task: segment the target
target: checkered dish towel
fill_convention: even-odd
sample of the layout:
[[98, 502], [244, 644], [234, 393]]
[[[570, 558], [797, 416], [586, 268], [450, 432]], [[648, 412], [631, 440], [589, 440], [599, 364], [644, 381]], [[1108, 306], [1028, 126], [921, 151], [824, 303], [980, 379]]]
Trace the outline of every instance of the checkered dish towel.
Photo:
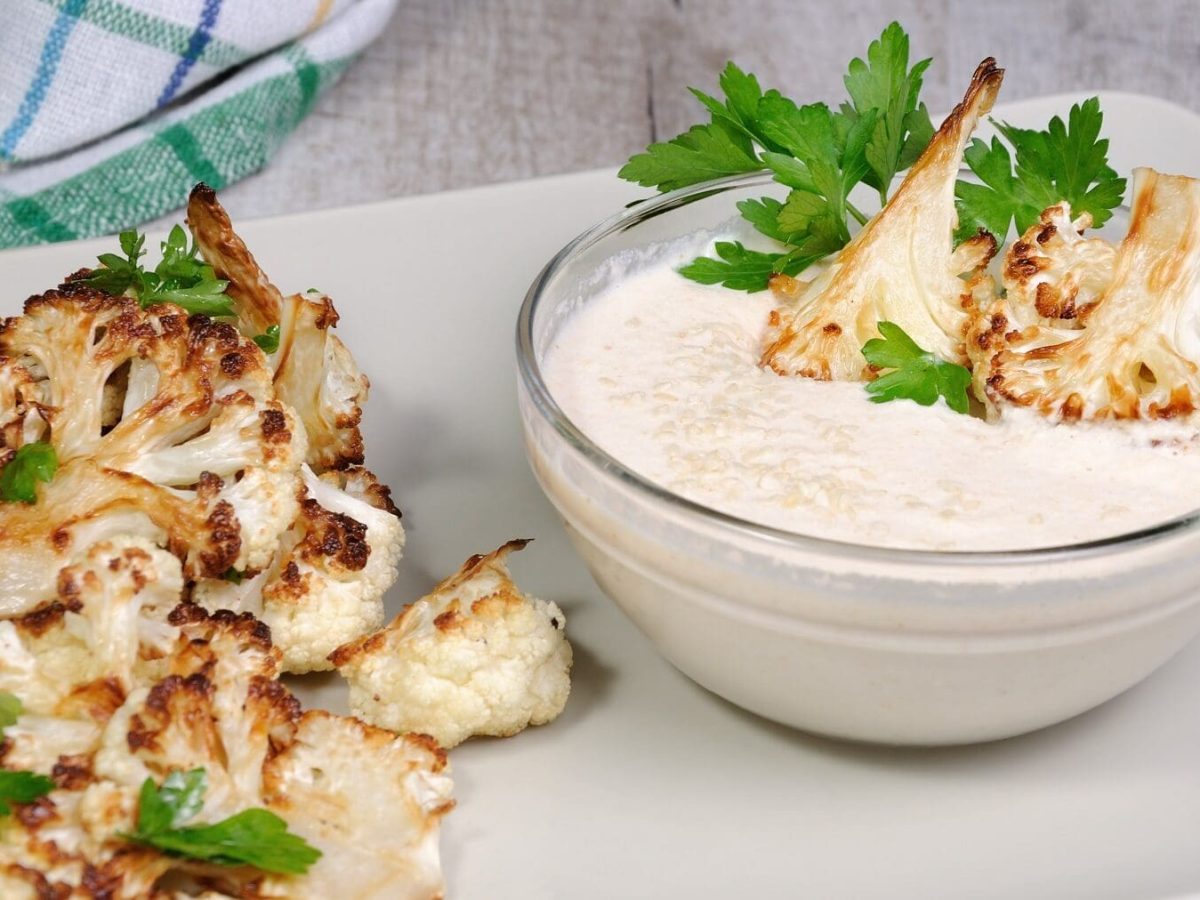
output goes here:
[[0, 25], [0, 248], [109, 233], [153, 219], [183, 205], [194, 182], [204, 181], [217, 189], [261, 168], [355, 56], [383, 30], [398, 0], [4, 0]]

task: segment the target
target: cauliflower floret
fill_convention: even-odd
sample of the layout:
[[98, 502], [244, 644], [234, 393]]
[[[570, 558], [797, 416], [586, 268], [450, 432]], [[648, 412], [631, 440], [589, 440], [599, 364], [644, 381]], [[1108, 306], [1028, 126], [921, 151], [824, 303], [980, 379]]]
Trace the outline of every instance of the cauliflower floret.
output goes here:
[[[29, 714], [104, 721], [135, 683], [136, 673], [147, 656], [167, 650], [177, 632], [165, 620], [178, 601], [183, 585], [178, 559], [146, 541], [132, 537], [94, 545], [79, 564], [65, 568], [57, 576], [57, 599], [15, 620], [0, 621], [0, 690], [18, 696]], [[25, 739], [19, 727], [9, 735], [20, 747]]]
[[761, 362], [778, 373], [828, 380], [863, 380], [872, 376], [860, 350], [867, 341], [878, 336], [877, 322], [890, 320], [904, 329], [917, 344], [945, 359], [965, 362], [964, 335], [975, 294], [991, 283], [984, 269], [997, 247], [992, 236], [983, 233], [953, 249], [953, 234], [957, 221], [954, 190], [964, 148], [979, 117], [990, 109], [1004, 74], [990, 58], [981, 63], [962, 102], [944, 122], [888, 203], [809, 283], [778, 275], [772, 284], [784, 305], [770, 314]]
[[24, 714], [15, 723], [4, 730], [5, 742], [0, 750], [0, 762], [4, 767], [16, 770], [45, 771], [51, 761], [88, 755], [97, 747], [102, 731], [102, 724], [88, 719], [70, 719]]
[[129, 844], [118, 836], [133, 827], [136, 793], [105, 782], [95, 781], [86, 756], [73, 759], [60, 759], [50, 772], [56, 788], [32, 803], [19, 805], [0, 831], [0, 896], [6, 898], [87, 898], [104, 897], [113, 900], [139, 900], [161, 897], [154, 887], [161, 875], [176, 863], [155, 851]]
[[[110, 898], [114, 900], [158, 900], [165, 895], [154, 890], [155, 881], [172, 865], [172, 861], [152, 851], [112, 842], [106, 847], [66, 850], [53, 838], [70, 832], [81, 833], [78, 819], [71, 810], [62, 808], [61, 803], [68, 798], [55, 791], [30, 809], [24, 821], [6, 828], [0, 847], [0, 896], [7, 900], [43, 900], [47, 898]], [[37, 819], [42, 815], [53, 818], [54, 828], [43, 827]]]
[[511, 541], [489, 555], [472, 557], [456, 575], [438, 585], [432, 593], [411, 605], [387, 628], [338, 649], [330, 658], [349, 682], [351, 711], [367, 721], [399, 732], [418, 732], [431, 735], [447, 749], [474, 735], [510, 736], [531, 725], [549, 723], [561, 713], [569, 693], [572, 650], [565, 638], [565, 617], [557, 605], [522, 595], [511, 579], [504, 561], [509, 552], [522, 548], [527, 541]]
[[274, 644], [282, 650], [284, 671], [299, 673], [333, 668], [327, 657], [336, 648], [378, 628], [383, 622], [383, 596], [393, 583], [404, 543], [404, 532], [387, 490], [365, 469], [328, 472], [318, 478], [305, 465], [299, 516], [283, 542], [283, 550], [270, 569], [238, 584], [211, 579], [197, 584], [192, 598], [208, 609], [223, 608], [252, 612], [270, 626]]
[[195, 820], [212, 822], [250, 807], [271, 808], [324, 855], [305, 876], [266, 876], [250, 868], [225, 868], [197, 862], [163, 861], [163, 870], [176, 867], [231, 895], [292, 898], [440, 896], [442, 888], [437, 842], [439, 818], [454, 805], [444, 754], [426, 737], [393, 735], [352, 719], [319, 711], [303, 713], [284, 685], [274, 679], [280, 659], [264, 626], [249, 616], [222, 611], [210, 616], [194, 604], [182, 604], [169, 617], [180, 630], [178, 642], [166, 662], [167, 675], [151, 687], [137, 688], [109, 722], [94, 761], [94, 777], [109, 787], [109, 819], [121, 815], [120, 799], [136, 791], [146, 777], [160, 781], [171, 771], [204, 767], [209, 785]]
[[362, 464], [365, 455], [359, 427], [370, 384], [343, 343], [331, 333], [339, 317], [329, 296], [317, 293], [282, 297], [233, 229], [229, 217], [210, 188], [199, 184], [192, 192], [188, 206], [188, 221], [202, 255], [220, 277], [230, 280], [227, 292], [235, 301], [240, 323], [245, 332], [258, 335], [274, 324], [279, 326], [279, 347], [270, 357], [278, 397], [296, 411], [308, 436], [307, 462], [317, 473]]
[[[1200, 396], [1200, 306], [1200, 244], [1194, 224], [1200, 213], [1200, 180], [1139, 169], [1134, 172], [1131, 219], [1127, 235], [1117, 248], [1111, 265], [1098, 268], [1081, 329], [1034, 318], [1041, 313], [1028, 310], [1029, 298], [1014, 290], [1011, 300], [1001, 301], [975, 324], [972, 343], [977, 384], [981, 386], [993, 417], [1009, 406], [1031, 407], [1046, 416], [1066, 420], [1170, 418], [1192, 413]], [[1068, 297], [1077, 283], [1066, 270], [1063, 283], [1047, 281], [1056, 296]]]
[[108, 722], [95, 763], [96, 774], [133, 789], [149, 776], [160, 782], [171, 770], [205, 768], [209, 785], [202, 812], [204, 819], [219, 819], [260, 802], [262, 767], [272, 748], [290, 740], [299, 705], [278, 680], [279, 653], [271, 646], [269, 630], [251, 616], [222, 611], [211, 616], [193, 604], [183, 604], [171, 613], [170, 621], [181, 629], [178, 642], [167, 663], [167, 675], [152, 686], [136, 689]]
[[309, 438], [308, 462], [317, 473], [363, 463], [364, 447], [359, 426], [369, 391], [369, 381], [359, 369], [348, 349], [330, 330], [335, 327], [339, 317], [330, 298], [324, 295], [293, 295], [285, 299], [275, 382], [279, 397], [294, 408], [303, 423]]
[[1093, 222], [1088, 212], [1072, 220], [1070, 204], [1064, 201], [1043, 211], [1037, 223], [1007, 250], [1003, 272], [1006, 304], [1014, 314], [1013, 322], [1023, 327], [1039, 323], [1068, 328], [1081, 328], [1112, 279], [1117, 254], [1115, 246], [1104, 239], [1083, 237]]
[[214, 270], [218, 278], [227, 280], [226, 294], [233, 299], [242, 332], [253, 335], [262, 334], [271, 326], [280, 323], [282, 298], [278, 289], [271, 283], [239, 236], [234, 231], [228, 215], [217, 199], [215, 191], [206, 184], [198, 183], [191, 192], [187, 209], [187, 223], [202, 257]]
[[[260, 568], [271, 562], [280, 536], [295, 518], [297, 470], [304, 456], [304, 436], [289, 409], [275, 399], [261, 351], [230, 325], [190, 316], [170, 305], [142, 310], [133, 299], [110, 297], [76, 283], [27, 301], [24, 316], [6, 320], [0, 333], [0, 353], [19, 360], [32, 377], [41, 398], [35, 406], [59, 458], [59, 471], [34, 505], [0, 505], [0, 615], [18, 615], [51, 596], [56, 573], [95, 543], [120, 534], [142, 536], [174, 551], [184, 562], [187, 577], [218, 576], [230, 568]], [[121, 419], [105, 424], [105, 386], [119, 369], [125, 372]]]
[[284, 887], [294, 900], [323, 900], [334, 897], [426, 900], [444, 895], [438, 847], [439, 819], [453, 807], [452, 785], [445, 755], [430, 739], [417, 735], [398, 736], [347, 717], [338, 717], [322, 711], [308, 711], [300, 718], [293, 743], [266, 764], [264, 782], [271, 809], [288, 821], [289, 827], [324, 853], [302, 880], [267, 877], [264, 889]]

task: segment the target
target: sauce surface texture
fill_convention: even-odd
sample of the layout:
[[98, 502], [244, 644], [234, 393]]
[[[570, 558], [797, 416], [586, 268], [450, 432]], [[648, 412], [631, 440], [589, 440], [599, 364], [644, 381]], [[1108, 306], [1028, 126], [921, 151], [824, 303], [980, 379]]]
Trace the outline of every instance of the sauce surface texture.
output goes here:
[[1005, 550], [1067, 545], [1113, 536], [1151, 526], [1200, 507], [1200, 441], [1195, 424], [1137, 422], [1127, 426], [1054, 424], [1021, 410], [994, 424], [950, 411], [942, 402], [927, 408], [906, 400], [872, 404], [860, 383], [825, 382], [783, 377], [758, 367], [762, 333], [775, 301], [769, 292], [746, 294], [687, 281], [673, 270], [695, 253], [668, 253], [644, 264], [632, 257], [564, 323], [545, 355], [544, 374], [553, 397], [580, 430], [632, 471], [699, 504], [751, 521], [800, 534], [883, 547], [946, 550]]

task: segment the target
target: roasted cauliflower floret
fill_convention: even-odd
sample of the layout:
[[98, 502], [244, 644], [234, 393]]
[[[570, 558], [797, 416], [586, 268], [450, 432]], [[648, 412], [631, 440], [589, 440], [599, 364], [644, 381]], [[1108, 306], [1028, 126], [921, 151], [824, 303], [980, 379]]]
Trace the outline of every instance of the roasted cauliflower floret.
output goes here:
[[114, 828], [125, 829], [131, 825], [129, 797], [111, 795], [102, 788], [72, 786], [63, 779], [72, 777], [55, 772], [54, 779], [60, 787], [32, 804], [21, 807], [0, 832], [0, 895], [7, 900], [55, 898], [110, 898], [114, 900], [156, 900], [164, 896], [153, 889], [157, 880], [174, 862], [159, 854], [116, 839]]
[[431, 735], [447, 749], [474, 735], [510, 736], [530, 725], [549, 723], [563, 710], [570, 688], [571, 647], [565, 638], [565, 618], [557, 605], [522, 595], [510, 578], [504, 557], [525, 545], [524, 541], [512, 541], [488, 555], [471, 557], [457, 574], [438, 585], [432, 593], [406, 608], [389, 627], [338, 649], [330, 657], [350, 684], [350, 704], [354, 713], [369, 722], [399, 732], [418, 732]]
[[[200, 189], [196, 212], [203, 246], [227, 278], [241, 329], [164, 304], [143, 309], [134, 297], [106, 295], [86, 285], [80, 272], [0, 325], [0, 465], [34, 440], [52, 444], [59, 465], [52, 479], [37, 486], [37, 503], [0, 503], [0, 688], [20, 699], [23, 711], [0, 739], [0, 766], [51, 774], [56, 789], [18, 809], [0, 828], [0, 896], [137, 898], [218, 897], [441, 896], [437, 821], [453, 804], [444, 755], [428, 737], [395, 736], [352, 719], [317, 712], [305, 715], [278, 676], [283, 669], [329, 668], [328, 653], [383, 623], [382, 597], [394, 579], [405, 536], [387, 489], [362, 467], [361, 408], [368, 385], [344, 346], [329, 332], [338, 317], [327, 297], [282, 298], [253, 262], [210, 192]], [[142, 783], [201, 767], [207, 785], [196, 822], [214, 822], [251, 808], [276, 808], [298, 834], [310, 834], [325, 857], [307, 876], [268, 875], [258, 869], [175, 857], [130, 842]], [[267, 356], [252, 339], [279, 324], [281, 349]], [[306, 430], [311, 430], [317, 449], [307, 454]]]
[[301, 880], [267, 877], [263, 893], [282, 889], [286, 896], [300, 900], [322, 900], [333, 897], [427, 900], [444, 895], [438, 843], [440, 819], [454, 804], [446, 756], [430, 739], [417, 735], [398, 736], [350, 718], [335, 716], [323, 711], [308, 711], [299, 719], [294, 740], [265, 764], [264, 791], [271, 809], [324, 854]]
[[308, 463], [318, 472], [360, 464], [365, 456], [359, 425], [369, 390], [369, 382], [341, 340], [331, 332], [339, 317], [330, 298], [324, 295], [293, 295], [285, 299], [275, 383], [279, 397], [295, 409], [309, 436]]
[[[31, 896], [91, 896], [100, 885], [113, 900], [189, 896], [204, 888], [202, 896], [320, 898], [332, 897], [435, 897], [443, 891], [437, 847], [439, 819], [453, 804], [445, 756], [428, 737], [398, 737], [355, 720], [321, 712], [303, 713], [284, 685], [276, 680], [280, 659], [265, 627], [250, 616], [223, 611], [210, 615], [196, 605], [184, 603], [167, 615], [176, 639], [156, 665], [162, 677], [139, 683], [106, 722], [81, 731], [77, 722], [23, 714], [0, 746], [0, 761], [6, 768], [31, 768], [51, 774], [57, 789], [18, 810], [0, 831], [0, 888], [6, 896], [26, 896], [26, 884], [43, 893]], [[147, 776], [161, 783], [171, 771], [205, 769], [207, 789], [194, 821], [211, 823], [251, 807], [273, 809], [324, 854], [318, 864], [304, 876], [268, 875], [249, 866], [230, 867], [192, 859], [176, 859], [126, 841], [120, 835], [134, 828], [140, 786]], [[41, 731], [40, 753], [27, 755], [26, 732]], [[184, 894], [175, 894], [181, 884], [191, 885]]]
[[1112, 279], [1116, 254], [1116, 247], [1105, 239], [1084, 237], [1093, 220], [1087, 212], [1072, 221], [1070, 205], [1064, 201], [1043, 211], [1039, 221], [1009, 247], [1005, 257], [1003, 272], [1006, 305], [1012, 314], [1012, 321], [1022, 327], [1035, 324], [1048, 324], [1056, 327], [1081, 328]]
[[289, 742], [300, 706], [278, 680], [279, 653], [271, 645], [269, 630], [251, 616], [222, 611], [211, 616], [195, 605], [183, 604], [171, 613], [170, 621], [181, 629], [177, 643], [167, 662], [165, 678], [133, 692], [108, 722], [96, 759], [96, 774], [126, 787], [137, 788], [148, 776], [160, 781], [173, 770], [206, 769], [209, 786], [202, 811], [203, 818], [219, 819], [260, 802], [262, 767], [273, 748]]
[[954, 188], [966, 144], [980, 116], [991, 108], [1004, 73], [988, 58], [977, 69], [965, 97], [945, 121], [887, 204], [810, 282], [777, 275], [772, 286], [783, 305], [771, 313], [761, 363], [779, 373], [828, 380], [862, 380], [872, 377], [861, 352], [862, 345], [878, 336], [877, 325], [881, 320], [895, 322], [920, 346], [947, 360], [965, 362], [964, 337], [975, 295], [991, 283], [984, 269], [997, 248], [994, 238], [982, 233], [954, 249], [953, 235], [957, 222]]
[[[1200, 399], [1200, 268], [1200, 239], [1194, 224], [1200, 213], [1200, 180], [1139, 169], [1134, 172], [1131, 221], [1127, 235], [1116, 249], [1110, 278], [1086, 305], [1083, 329], [1035, 321], [1029, 325], [1030, 312], [1018, 303], [1001, 303], [976, 325], [972, 345], [977, 378], [994, 416], [1008, 406], [1029, 407], [1049, 417], [1070, 420], [1170, 418], [1192, 413]], [[1076, 284], [1068, 279], [1064, 286], [1050, 284], [1057, 295], [1067, 296]]]
[[[175, 630], [166, 619], [178, 601], [183, 586], [179, 563], [174, 557], [144, 540], [129, 538], [94, 545], [81, 562], [57, 573], [57, 599], [15, 620], [0, 621], [0, 691], [19, 696], [27, 714], [104, 722], [135, 684], [148, 656], [164, 654], [174, 641]], [[25, 739], [24, 716], [9, 737], [20, 750]]]
[[270, 626], [274, 643], [283, 652], [283, 669], [295, 673], [331, 669], [327, 656], [338, 647], [378, 628], [383, 622], [383, 597], [394, 581], [404, 542], [404, 531], [386, 488], [364, 469], [330, 471], [318, 478], [305, 466], [299, 516], [283, 542], [283, 551], [269, 569], [239, 583], [211, 580], [198, 584], [192, 597], [208, 609], [224, 608], [253, 613]]
[[364, 456], [363, 440], [359, 427], [370, 384], [343, 343], [331, 332], [339, 317], [330, 298], [322, 294], [294, 295], [284, 298], [266, 276], [234, 230], [228, 216], [209, 187], [198, 184], [189, 198], [188, 221], [202, 255], [220, 277], [230, 281], [227, 292], [234, 300], [241, 325], [248, 334], [260, 334], [273, 325], [279, 326], [279, 347], [270, 358], [278, 397], [295, 410], [308, 436], [307, 461], [316, 472], [362, 464]]
[[[297, 470], [304, 456], [304, 436], [288, 407], [276, 400], [261, 351], [232, 327], [164, 305], [142, 310], [133, 299], [111, 297], [71, 284], [26, 302], [25, 315], [6, 321], [0, 334], [0, 353], [22, 363], [41, 398], [36, 407], [59, 459], [59, 471], [36, 505], [3, 504], [0, 516], [0, 615], [17, 615], [51, 596], [57, 571], [80, 556], [92, 543], [125, 534], [145, 537], [174, 551], [183, 561], [187, 578], [219, 576], [228, 569], [267, 566], [296, 513]], [[119, 422], [106, 422], [106, 387], [120, 370], [124, 387]]]

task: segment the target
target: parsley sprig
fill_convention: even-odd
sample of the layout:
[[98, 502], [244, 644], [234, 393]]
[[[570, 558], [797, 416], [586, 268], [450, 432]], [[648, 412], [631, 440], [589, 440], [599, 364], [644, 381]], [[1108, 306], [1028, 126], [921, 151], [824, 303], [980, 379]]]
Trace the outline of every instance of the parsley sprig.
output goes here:
[[[911, 167], [932, 139], [934, 128], [920, 94], [929, 58], [909, 65], [910, 41], [902, 27], [894, 21], [871, 43], [864, 58], [853, 59], [843, 80], [849, 97], [834, 111], [821, 102], [800, 106], [775, 90], [763, 90], [757, 78], [729, 62], [719, 78], [720, 98], [689, 88], [709, 113], [710, 121], [632, 157], [618, 174], [623, 178], [664, 192], [721, 176], [767, 171], [790, 191], [785, 200], [766, 197], [739, 202], [738, 211], [757, 231], [783, 246], [775, 252], [751, 250], [736, 242], [719, 242], [714, 257], [702, 257], [680, 268], [681, 274], [693, 280], [751, 292], [765, 289], [774, 273], [794, 274], [844, 246], [850, 239], [849, 220], [865, 224], [866, 218], [850, 201], [850, 192], [860, 183], [876, 189], [883, 204], [897, 175]], [[966, 150], [965, 161], [982, 183], [959, 181], [956, 188], [960, 224], [957, 239], [963, 240], [983, 228], [1003, 242], [1014, 222], [1019, 232], [1034, 224], [1045, 208], [1066, 199], [1075, 213], [1090, 212], [1095, 226], [1102, 226], [1122, 200], [1126, 184], [1108, 164], [1108, 141], [1100, 137], [1103, 118], [1097, 97], [1071, 108], [1066, 123], [1056, 115], [1042, 131], [995, 123], [1000, 135], [988, 143], [976, 138]]]
[[[12, 813], [11, 805], [29, 803], [50, 792], [54, 787], [54, 783], [50, 778], [27, 771], [13, 771], [0, 769], [0, 819]], [[8, 727], [15, 723], [23, 710], [20, 700], [9, 692], [0, 692], [0, 734]]]
[[227, 865], [250, 865], [267, 872], [286, 874], [302, 874], [322, 856], [321, 852], [307, 843], [303, 838], [288, 831], [286, 822], [276, 814], [261, 808], [248, 809], [213, 824], [183, 824], [195, 816], [202, 806], [208, 778], [202, 767], [185, 772], [173, 771], [159, 786], [148, 777], [140, 790], [137, 824], [134, 833], [121, 835], [131, 841], [153, 847], [165, 853]]
[[213, 268], [199, 258], [194, 244], [189, 245], [187, 234], [181, 226], [175, 225], [161, 246], [162, 258], [153, 269], [146, 269], [140, 261], [144, 254], [145, 235], [134, 229], [121, 232], [118, 239], [123, 256], [111, 253], [102, 254], [97, 258], [103, 266], [80, 280], [98, 289], [114, 295], [128, 294], [138, 299], [143, 307], [158, 303], [174, 303], [189, 313], [213, 316], [235, 316], [231, 299], [224, 293], [229, 282], [216, 278]]
[[891, 370], [864, 386], [874, 403], [882, 403], [897, 399], [910, 399], [924, 406], [931, 406], [942, 396], [949, 408], [960, 413], [968, 413], [971, 373], [967, 368], [945, 360], [922, 348], [897, 324], [882, 320], [877, 326], [882, 337], [869, 340], [863, 345], [862, 352], [868, 363], [879, 370]]
[[277, 324], [272, 324], [262, 333], [253, 337], [253, 341], [268, 355], [274, 353], [278, 350], [280, 341], [280, 326]]
[[1126, 184], [1108, 164], [1108, 140], [1100, 137], [1103, 117], [1098, 98], [1094, 97], [1071, 107], [1066, 124], [1056, 115], [1043, 130], [1022, 129], [1004, 123], [994, 122], [1002, 137], [994, 137], [989, 144], [976, 137], [966, 151], [964, 159], [983, 184], [959, 181], [956, 187], [959, 211], [959, 238], [968, 237], [982, 227], [1003, 242], [1013, 221], [1019, 234], [1034, 224], [1044, 209], [1063, 200], [1070, 202], [1073, 214], [1089, 212], [1096, 227], [1103, 225], [1122, 200]]
[[42, 441], [23, 445], [17, 449], [14, 456], [0, 470], [0, 501], [33, 504], [37, 501], [37, 481], [49, 483], [57, 472], [58, 462], [57, 455], [53, 446]]
[[850, 98], [835, 111], [822, 102], [800, 106], [774, 89], [764, 91], [757, 78], [729, 62], [719, 79], [723, 100], [690, 88], [712, 119], [669, 141], [655, 144], [631, 158], [618, 174], [623, 178], [664, 192], [720, 176], [768, 170], [790, 191], [784, 202], [768, 196], [739, 203], [741, 215], [761, 233], [783, 245], [779, 252], [761, 253], [727, 241], [716, 247], [717, 259], [701, 258], [681, 268], [681, 273], [694, 280], [747, 291], [765, 290], [773, 273], [796, 274], [850, 241], [849, 217], [863, 224], [867, 217], [848, 200], [851, 190], [861, 182], [875, 188], [885, 203], [895, 174], [911, 165], [934, 134], [927, 111], [917, 98], [929, 59], [909, 67], [909, 38], [898, 23], [891, 23], [868, 49], [865, 59], [853, 59], [844, 80]]

